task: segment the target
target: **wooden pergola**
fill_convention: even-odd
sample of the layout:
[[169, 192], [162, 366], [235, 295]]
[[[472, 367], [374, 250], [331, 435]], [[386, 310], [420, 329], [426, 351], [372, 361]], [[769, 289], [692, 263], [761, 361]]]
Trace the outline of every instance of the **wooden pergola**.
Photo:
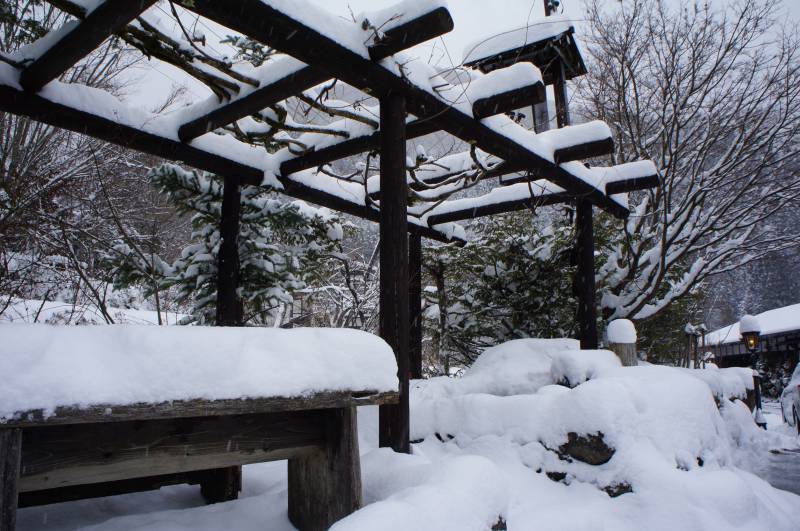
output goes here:
[[[241, 306], [237, 299], [239, 199], [241, 186], [269, 186], [289, 196], [379, 223], [380, 241], [380, 334], [396, 353], [400, 383], [400, 404], [380, 407], [380, 445], [409, 452], [409, 376], [420, 377], [421, 357], [420, 275], [422, 237], [443, 241], [465, 240], [464, 231], [453, 222], [542, 205], [568, 202], [577, 204], [577, 232], [580, 338], [584, 349], [597, 346], [593, 260], [592, 207], [599, 208], [622, 220], [628, 216], [626, 193], [656, 185], [654, 166], [645, 160], [613, 168], [588, 167], [579, 160], [609, 154], [614, 146], [609, 128], [600, 122], [569, 126], [566, 111], [558, 129], [536, 134], [503, 114], [545, 100], [544, 83], [555, 83], [557, 102], [566, 102], [565, 82], [568, 63], [572, 34], [543, 45], [547, 53], [515, 54], [520, 61], [509, 62], [507, 54], [481, 60], [466, 88], [450, 85], [437, 71], [404, 54], [403, 50], [453, 30], [453, 22], [443, 2], [407, 3], [355, 23], [329, 16], [304, 3], [273, 0], [175, 0], [172, 4], [281, 52], [251, 77], [219, 60], [181, 49], [178, 59], [171, 42], [146, 15], [156, 0], [103, 0], [89, 12], [79, 1], [51, 0], [53, 4], [74, 16], [79, 22], [45, 37], [48, 46], [34, 58], [19, 61], [6, 57], [0, 63], [0, 109], [222, 176], [224, 180], [219, 260], [217, 323], [224, 326], [242, 325]], [[112, 36], [117, 36], [147, 54], [172, 63], [209, 86], [216, 96], [167, 116], [154, 116], [129, 108], [101, 90], [57, 81], [60, 76]], [[295, 150], [296, 138], [280, 137], [287, 147], [270, 154], [241, 131], [250, 116], [269, 120], [264, 111], [335, 78], [379, 101], [378, 127], [351, 127]], [[435, 161], [425, 161], [412, 173], [407, 166], [406, 140], [441, 131], [460, 139], [469, 149]], [[380, 175], [357, 180], [323, 171], [333, 161], [366, 152], [380, 153]], [[451, 195], [486, 179], [498, 179], [496, 187], [483, 196], [448, 199]], [[546, 57], [546, 69], [537, 57]], [[409, 207], [409, 194], [417, 199]]]

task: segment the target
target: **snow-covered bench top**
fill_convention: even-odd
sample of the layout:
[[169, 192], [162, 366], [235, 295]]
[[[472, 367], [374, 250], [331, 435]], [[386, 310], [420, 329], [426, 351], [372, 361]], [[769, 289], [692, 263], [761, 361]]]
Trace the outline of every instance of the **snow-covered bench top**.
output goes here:
[[137, 415], [149, 418], [334, 407], [391, 400], [398, 389], [396, 360], [391, 349], [380, 337], [350, 329], [301, 328], [297, 329], [154, 326], [61, 326], [10, 324], [0, 326], [0, 423], [55, 422], [88, 422], [102, 420], [128, 419]]

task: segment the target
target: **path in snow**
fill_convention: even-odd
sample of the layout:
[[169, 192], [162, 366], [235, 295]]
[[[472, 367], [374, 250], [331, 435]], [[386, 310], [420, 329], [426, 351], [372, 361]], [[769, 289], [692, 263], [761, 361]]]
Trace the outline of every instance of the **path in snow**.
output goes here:
[[791, 449], [773, 453], [770, 457], [769, 462], [766, 468], [764, 478], [774, 487], [792, 492], [796, 494], [800, 495], [800, 450], [796, 449]]
[[[770, 455], [764, 469], [758, 474], [775, 487], [800, 495], [800, 448], [774, 450]], [[776, 430], [794, 435], [796, 429], [787, 425], [783, 422], [779, 401], [764, 401], [763, 406], [765, 416], [769, 430]]]

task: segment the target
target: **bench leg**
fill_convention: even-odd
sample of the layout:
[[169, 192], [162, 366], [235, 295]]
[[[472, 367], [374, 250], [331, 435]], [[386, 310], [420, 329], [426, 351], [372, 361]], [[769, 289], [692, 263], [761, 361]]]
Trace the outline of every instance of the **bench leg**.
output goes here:
[[237, 466], [203, 471], [200, 483], [202, 495], [207, 504], [211, 504], [235, 500], [237, 499], [242, 486], [242, 470], [241, 466]]
[[18, 498], [18, 482], [20, 473], [22, 430], [15, 427], [15, 429], [0, 429], [0, 531], [14, 531], [16, 523], [16, 517]]
[[360, 461], [358, 445], [356, 407], [327, 410], [325, 418], [327, 444], [323, 451], [305, 457], [290, 459], [288, 465], [288, 513], [290, 521], [301, 531], [323, 531], [328, 529], [331, 525], [360, 508], [362, 502]]

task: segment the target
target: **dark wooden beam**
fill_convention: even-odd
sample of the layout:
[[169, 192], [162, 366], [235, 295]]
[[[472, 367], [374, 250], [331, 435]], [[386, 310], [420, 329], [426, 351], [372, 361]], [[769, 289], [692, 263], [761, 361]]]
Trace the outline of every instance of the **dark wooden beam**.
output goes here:
[[[335, 144], [325, 147], [285, 161], [281, 165], [281, 174], [285, 176], [303, 170], [313, 168], [344, 158], [366, 152], [379, 150], [381, 141], [381, 133], [379, 129], [371, 134], [344, 140]], [[438, 131], [436, 124], [429, 120], [415, 120], [408, 123], [406, 127], [406, 138], [411, 139], [420, 137]]]
[[224, 181], [220, 225], [220, 243], [217, 260], [217, 286], [216, 325], [221, 326], [243, 326], [243, 311], [242, 302], [238, 294], [240, 266], [239, 248], [239, 236], [241, 201], [241, 193], [238, 181], [231, 177], [225, 177]]
[[579, 329], [578, 331], [581, 349], [598, 349], [596, 294], [594, 260], [594, 243], [592, 205], [590, 201], [580, 198], [576, 203], [576, 230], [577, 234], [575, 251], [577, 268], [575, 282], [575, 289], [578, 301], [577, 317]]
[[558, 148], [554, 150], [554, 161], [558, 164], [612, 154], [614, 147], [613, 138], [609, 137], [601, 140], [592, 141], [567, 147]]
[[409, 343], [410, 379], [422, 379], [422, 313], [421, 309], [422, 303], [422, 238], [418, 232], [413, 231], [408, 234], [409, 246], [409, 314], [410, 324]]
[[[181, 162], [198, 169], [238, 180], [243, 185], [260, 185], [263, 180], [263, 170], [167, 137], [154, 134], [135, 127], [128, 126], [74, 107], [54, 102], [37, 95], [0, 84], [0, 111], [26, 116], [39, 121], [162, 158]], [[340, 197], [278, 176], [284, 188], [283, 192], [289, 196], [368, 220], [378, 221], [379, 215], [377, 210], [348, 201]], [[409, 223], [409, 230], [422, 230], [425, 237], [444, 242], [450, 241], [441, 232]]]
[[[288, 175], [295, 172], [319, 166], [344, 158], [368, 151], [378, 150], [380, 143], [381, 133], [379, 129], [372, 134], [344, 140], [335, 144], [322, 148], [288, 160], [281, 164], [281, 175]], [[511, 111], [525, 105], [530, 101], [542, 101], [545, 93], [543, 83], [535, 85], [502, 93], [492, 97], [476, 100], [473, 105], [473, 114], [477, 118], [482, 118]], [[406, 127], [406, 139], [416, 138], [439, 131], [439, 127], [435, 122], [429, 119], [417, 119], [408, 123]]]
[[[384, 31], [382, 37], [367, 48], [371, 60], [378, 61], [404, 50], [440, 36], [453, 30], [454, 23], [448, 9], [444, 7], [439, 7], [419, 17]], [[374, 23], [382, 23], [382, 21], [370, 21]]]
[[264, 86], [258, 88], [253, 91], [184, 124], [179, 127], [178, 134], [180, 140], [186, 142], [242, 118], [260, 111], [292, 96], [326, 81], [331, 78], [327, 72], [312, 67], [306, 66], [295, 72]]
[[394, 351], [398, 366], [399, 392], [399, 404], [381, 406], [379, 412], [379, 444], [383, 447], [388, 446], [399, 452], [409, 453], [410, 449], [409, 436], [410, 415], [409, 406], [409, 261], [407, 232], [404, 225], [407, 215], [406, 152], [405, 124], [406, 118], [405, 97], [399, 93], [390, 93], [380, 100], [381, 155], [380, 166], [381, 193], [379, 334]]
[[52, 80], [56, 79], [99, 46], [110, 36], [120, 30], [155, 2], [155, 0], [105, 0], [92, 11], [70, 31], [65, 34], [37, 59], [22, 71], [20, 77], [20, 85], [26, 90], [36, 92]]
[[336, 68], [335, 76], [353, 86], [378, 97], [400, 90], [405, 97], [408, 112], [420, 118], [434, 121], [440, 129], [502, 159], [521, 164], [527, 169], [556, 184], [576, 196], [585, 196], [616, 217], [627, 218], [628, 210], [606, 196], [604, 192], [597, 189], [506, 136], [490, 128], [429, 92], [408, 82], [393, 72], [271, 6], [258, 0], [239, 0], [223, 3], [213, 0], [194, 0], [186, 7], [223, 25], [293, 56], [308, 64], [329, 65]]
[[21, 468], [21, 456], [22, 430], [17, 428], [0, 428], [0, 531], [15, 531], [19, 486], [19, 479]]
[[[178, 128], [179, 138], [183, 141], [187, 141], [249, 115], [253, 114], [303, 91], [322, 83], [333, 77], [328, 69], [311, 66], [307, 66], [289, 75], [255, 90], [250, 93], [187, 123]], [[398, 52], [449, 32], [453, 29], [453, 21], [447, 9], [440, 7], [430, 12], [384, 32], [381, 39], [368, 48], [370, 57], [374, 62], [383, 59]]]
[[498, 202], [471, 208], [461, 209], [439, 214], [433, 214], [428, 217], [428, 222], [432, 225], [460, 220], [473, 219], [480, 217], [529, 209], [534, 209], [539, 207], [569, 202], [574, 199], [570, 194], [564, 193], [532, 197]]
[[519, 88], [501, 93], [485, 98], [478, 99], [473, 102], [473, 115], [476, 119], [480, 119], [518, 109], [527, 105], [540, 103], [546, 100], [546, 93], [544, 84], [540, 82], [531, 86]]
[[93, 498], [104, 497], [159, 489], [165, 486], [184, 484], [200, 484], [205, 476], [205, 471], [194, 471], [177, 474], [169, 474], [124, 480], [119, 480], [95, 484], [79, 485], [19, 493], [19, 504], [20, 508]]
[[646, 176], [629, 179], [614, 181], [606, 183], [606, 193], [610, 195], [614, 194], [625, 193], [653, 188], [660, 185], [660, 181], [658, 175], [649, 175], [651, 176]]

